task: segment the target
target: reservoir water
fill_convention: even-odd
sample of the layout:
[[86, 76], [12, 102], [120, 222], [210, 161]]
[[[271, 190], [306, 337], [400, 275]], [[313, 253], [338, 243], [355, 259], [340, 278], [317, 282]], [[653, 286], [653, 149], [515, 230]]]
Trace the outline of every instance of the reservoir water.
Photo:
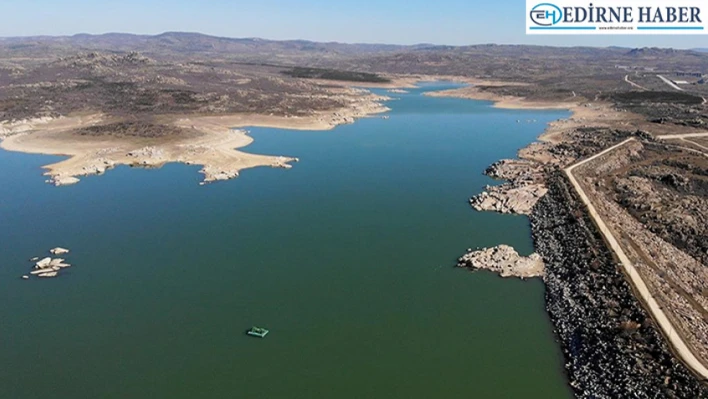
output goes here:
[[[542, 282], [500, 278], [492, 274], [455, 268], [455, 260], [466, 248], [510, 244], [525, 255], [534, 250], [526, 217], [475, 212], [466, 200], [494, 181], [480, 174], [492, 161], [511, 156], [541, 133], [548, 121], [568, 116], [566, 112], [499, 110], [487, 102], [421, 96], [421, 92], [453, 87], [443, 82], [392, 95], [390, 119], [372, 117], [328, 131], [294, 131], [259, 128], [249, 129], [256, 141], [245, 151], [301, 158], [291, 170], [260, 168], [243, 171], [238, 179], [199, 187], [199, 167], [173, 164], [154, 170], [120, 167], [101, 176], [86, 177], [77, 185], [58, 188], [45, 184], [39, 167], [61, 158], [0, 151], [0, 398], [506, 398], [569, 398], [560, 355], [544, 307]], [[24, 281], [18, 278], [32, 268], [28, 259], [58, 245], [72, 249], [67, 259], [75, 265], [57, 279]], [[244, 332], [254, 324], [272, 330], [265, 339], [249, 337]]]

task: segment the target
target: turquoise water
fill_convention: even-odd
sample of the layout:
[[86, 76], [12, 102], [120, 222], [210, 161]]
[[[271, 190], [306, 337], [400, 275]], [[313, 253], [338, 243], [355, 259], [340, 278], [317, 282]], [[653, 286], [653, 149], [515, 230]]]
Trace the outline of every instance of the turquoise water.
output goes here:
[[[465, 201], [493, 181], [480, 174], [486, 166], [534, 140], [548, 121], [567, 116], [566, 112], [497, 110], [487, 102], [420, 96], [422, 91], [452, 87], [446, 84], [428, 84], [407, 94], [392, 94], [390, 119], [371, 118], [323, 132], [254, 128], [250, 152], [300, 157], [291, 170], [263, 168], [247, 170], [236, 180], [199, 187], [199, 167], [171, 164], [157, 171], [120, 167], [101, 176], [83, 178], [78, 185], [56, 188], [45, 184], [39, 167], [61, 158], [0, 151], [0, 291], [5, 295], [0, 308], [0, 398], [237, 398], [250, 396], [284, 398], [569, 398], [560, 357], [543, 305], [543, 285], [539, 280], [523, 281], [454, 268], [456, 258], [469, 247], [509, 244], [528, 255], [533, 249], [526, 217], [474, 212]], [[30, 269], [28, 259], [58, 245], [73, 249], [68, 258], [74, 266], [56, 280], [20, 280]], [[253, 324], [271, 329], [267, 339], [250, 338], [243, 333]], [[516, 123], [516, 119], [537, 119], [536, 123]]]

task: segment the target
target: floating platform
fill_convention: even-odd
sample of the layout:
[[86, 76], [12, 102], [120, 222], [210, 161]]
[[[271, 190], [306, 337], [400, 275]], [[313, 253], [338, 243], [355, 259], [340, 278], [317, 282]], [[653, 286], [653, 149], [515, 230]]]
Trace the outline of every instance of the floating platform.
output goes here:
[[247, 331], [247, 334], [253, 336], [261, 338], [263, 338], [270, 332], [267, 329], [253, 326], [255, 327], [253, 327]]

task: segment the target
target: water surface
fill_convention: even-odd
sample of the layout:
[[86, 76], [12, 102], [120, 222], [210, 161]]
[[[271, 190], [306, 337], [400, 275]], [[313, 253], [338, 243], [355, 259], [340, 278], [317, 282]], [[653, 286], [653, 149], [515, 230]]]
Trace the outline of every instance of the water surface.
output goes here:
[[[488, 102], [420, 96], [423, 91], [451, 87], [445, 84], [429, 84], [405, 94], [392, 94], [390, 119], [371, 118], [324, 132], [254, 128], [250, 152], [300, 157], [291, 170], [263, 168], [247, 170], [236, 180], [199, 187], [198, 167], [172, 164], [156, 171], [120, 167], [100, 177], [87, 177], [75, 186], [55, 188], [44, 183], [40, 167], [60, 158], [0, 152], [0, 290], [4, 295], [0, 311], [0, 398], [238, 398], [247, 396], [281, 398], [570, 398], [562, 370], [562, 360], [543, 307], [542, 281], [522, 281], [454, 268], [455, 260], [468, 247], [510, 244], [526, 255], [533, 251], [526, 217], [474, 212], [465, 201], [493, 181], [481, 175], [485, 167], [499, 158], [511, 157], [540, 133], [548, 121], [567, 116], [566, 112], [498, 110]], [[73, 250], [68, 258], [75, 266], [57, 280], [19, 280], [31, 267], [27, 259], [60, 244]], [[243, 334], [253, 324], [270, 328], [272, 333], [262, 341]]]

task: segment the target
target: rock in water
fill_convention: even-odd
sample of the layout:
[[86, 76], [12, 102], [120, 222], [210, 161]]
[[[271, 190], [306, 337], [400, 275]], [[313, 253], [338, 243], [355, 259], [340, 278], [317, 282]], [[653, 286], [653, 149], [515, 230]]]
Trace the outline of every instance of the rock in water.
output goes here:
[[492, 248], [473, 251], [470, 251], [458, 259], [458, 266], [489, 270], [497, 273], [504, 277], [515, 277], [526, 278], [543, 276], [544, 272], [544, 264], [540, 256], [536, 252], [527, 257], [520, 256], [513, 248], [507, 245], [500, 245]]
[[62, 186], [75, 184], [81, 181], [77, 178], [73, 176], [54, 176], [48, 181], [56, 186]]
[[66, 254], [70, 252], [69, 249], [61, 248], [62, 247], [57, 247], [50, 250], [50, 252], [54, 255], [59, 255]]
[[52, 259], [49, 265], [51, 267], [58, 267], [62, 268], [65, 267], [69, 267], [70, 265], [66, 263], [64, 263], [65, 259], [59, 258], [54, 258], [56, 259]]
[[53, 272], [56, 271], [52, 268], [43, 268], [41, 269], [35, 270], [31, 272], [30, 273], [30, 274], [35, 275], [40, 275], [40, 274]]
[[46, 257], [36, 262], [35, 267], [35, 269], [41, 269], [45, 268], [50, 265], [52, 259], [50, 257]]

